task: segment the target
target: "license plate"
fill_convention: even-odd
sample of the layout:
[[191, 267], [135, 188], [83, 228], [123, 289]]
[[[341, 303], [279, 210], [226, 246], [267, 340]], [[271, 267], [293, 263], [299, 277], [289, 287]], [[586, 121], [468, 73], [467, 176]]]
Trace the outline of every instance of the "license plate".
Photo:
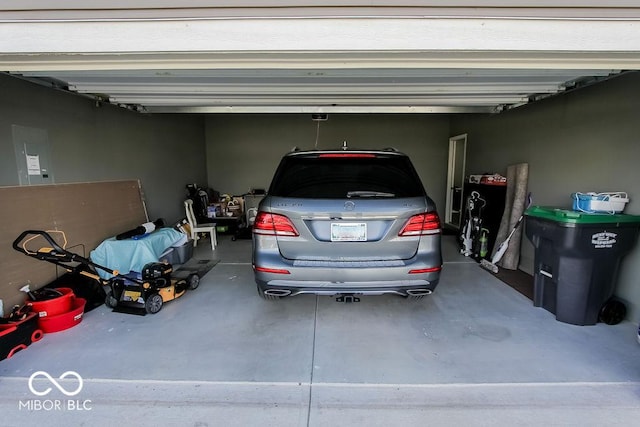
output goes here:
[[331, 223], [331, 241], [344, 242], [362, 242], [367, 240], [367, 230], [366, 223]]

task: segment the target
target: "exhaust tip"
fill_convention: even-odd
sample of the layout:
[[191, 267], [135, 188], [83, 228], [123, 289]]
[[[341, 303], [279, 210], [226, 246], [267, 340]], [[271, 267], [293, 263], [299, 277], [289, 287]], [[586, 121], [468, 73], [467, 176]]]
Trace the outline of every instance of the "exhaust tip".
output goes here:
[[275, 298], [279, 298], [288, 296], [292, 293], [290, 290], [280, 289], [268, 289], [264, 291], [264, 295], [268, 297]]
[[432, 290], [428, 289], [410, 289], [406, 291], [407, 295], [407, 296], [414, 297], [421, 297], [432, 294], [433, 292]]

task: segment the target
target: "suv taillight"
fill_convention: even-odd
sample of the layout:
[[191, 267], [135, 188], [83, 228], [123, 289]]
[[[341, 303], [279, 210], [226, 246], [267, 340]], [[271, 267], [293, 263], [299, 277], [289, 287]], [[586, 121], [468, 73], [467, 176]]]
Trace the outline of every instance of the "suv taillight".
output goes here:
[[255, 234], [284, 236], [297, 237], [299, 234], [294, 226], [286, 216], [282, 215], [265, 212], [259, 212], [255, 219], [253, 230]]
[[440, 221], [437, 212], [429, 212], [426, 213], [415, 215], [410, 218], [398, 235], [401, 236], [411, 236], [435, 234], [440, 233]]

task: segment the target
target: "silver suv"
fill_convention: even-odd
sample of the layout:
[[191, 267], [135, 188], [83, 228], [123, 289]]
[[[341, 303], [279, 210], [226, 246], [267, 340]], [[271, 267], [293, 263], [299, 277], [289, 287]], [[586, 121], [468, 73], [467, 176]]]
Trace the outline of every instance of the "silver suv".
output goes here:
[[301, 294], [329, 295], [352, 298], [356, 295], [395, 294], [416, 299], [432, 293], [438, 283], [442, 266], [441, 247], [441, 226], [434, 202], [428, 197], [410, 159], [404, 154], [391, 150], [343, 150], [330, 151], [295, 151], [283, 156], [266, 196], [260, 203], [253, 230], [253, 246], [252, 261], [258, 292], [263, 298], [274, 299]]

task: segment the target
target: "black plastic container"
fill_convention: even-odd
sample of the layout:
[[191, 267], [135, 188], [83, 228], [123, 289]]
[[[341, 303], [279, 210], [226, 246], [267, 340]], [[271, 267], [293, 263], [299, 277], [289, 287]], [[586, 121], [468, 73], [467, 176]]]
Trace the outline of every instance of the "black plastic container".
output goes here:
[[592, 214], [560, 209], [540, 207], [529, 208], [525, 213], [525, 234], [535, 247], [534, 274], [534, 305], [555, 314], [558, 321], [578, 325], [595, 325], [598, 321], [600, 310], [613, 294], [621, 261], [635, 246], [640, 228], [640, 216], [617, 214]]

